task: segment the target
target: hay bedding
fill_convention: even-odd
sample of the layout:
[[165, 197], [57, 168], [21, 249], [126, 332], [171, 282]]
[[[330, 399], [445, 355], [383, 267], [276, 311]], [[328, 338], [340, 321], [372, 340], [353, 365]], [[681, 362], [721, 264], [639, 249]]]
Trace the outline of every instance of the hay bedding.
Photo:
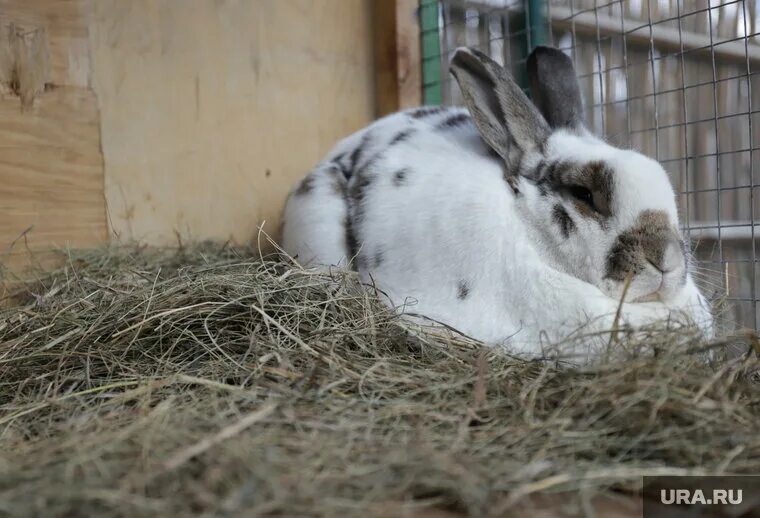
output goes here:
[[217, 515], [270, 514], [293, 516], [389, 515], [429, 508], [477, 516], [510, 512], [536, 492], [567, 492], [567, 506], [579, 505], [591, 493], [606, 490], [637, 491], [643, 473], [760, 473], [760, 396], [749, 373], [758, 366], [754, 354], [708, 366], [694, 353], [706, 345], [681, 332], [654, 329], [642, 343], [623, 336], [614, 348], [631, 351], [627, 358], [576, 370], [557, 362], [519, 360], [455, 335], [431, 334], [396, 317], [349, 273], [318, 273], [222, 247], [209, 245], [178, 250], [115, 248], [70, 253], [67, 265], [23, 286], [0, 318], [0, 510], [11, 515]]

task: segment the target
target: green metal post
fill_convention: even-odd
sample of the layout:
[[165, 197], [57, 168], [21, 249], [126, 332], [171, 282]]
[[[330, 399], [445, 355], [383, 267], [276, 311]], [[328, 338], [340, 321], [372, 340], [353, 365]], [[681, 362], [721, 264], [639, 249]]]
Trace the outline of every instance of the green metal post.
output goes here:
[[[442, 91], [441, 50], [440, 42], [439, 13], [440, 0], [420, 0], [419, 22], [421, 35], [422, 85], [424, 104], [433, 105], [442, 104]], [[522, 41], [522, 55], [527, 56], [536, 46], [548, 43], [545, 0], [524, 0], [525, 14], [523, 27], [525, 36]], [[518, 72], [518, 81], [523, 88], [527, 89], [527, 77], [524, 72]]]
[[[517, 30], [523, 31], [524, 35], [520, 42], [520, 55], [526, 58], [535, 47], [543, 44], [547, 41], [546, 32], [545, 0], [524, 0], [525, 15], [523, 19], [518, 19], [521, 25]], [[515, 72], [515, 78], [522, 89], [529, 95], [527, 71], [524, 66], [519, 66]]]
[[442, 103], [441, 74], [441, 60], [440, 39], [438, 22], [439, 14], [439, 0], [420, 0], [420, 18], [422, 73], [423, 104], [438, 105]]
[[530, 53], [536, 46], [545, 44], [547, 40], [546, 35], [546, 31], [545, 0], [526, 0], [526, 23], [528, 30], [526, 33], [526, 47]]

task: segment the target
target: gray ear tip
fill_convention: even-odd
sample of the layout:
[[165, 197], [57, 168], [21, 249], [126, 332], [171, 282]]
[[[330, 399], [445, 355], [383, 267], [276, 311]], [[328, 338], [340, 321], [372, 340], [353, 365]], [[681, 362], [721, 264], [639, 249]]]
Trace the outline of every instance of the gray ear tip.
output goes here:
[[465, 71], [471, 74], [482, 75], [484, 70], [485, 62], [481, 53], [474, 49], [466, 47], [458, 47], [455, 51], [450, 63], [450, 71], [456, 78], [458, 70]]
[[550, 61], [557, 63], [561, 63], [572, 67], [572, 62], [569, 56], [559, 49], [555, 47], [543, 46], [536, 46], [528, 58], [528, 67], [534, 66], [539, 60], [543, 62]]
[[463, 46], [455, 49], [451, 62], [453, 63], [458, 62], [474, 62], [489, 63], [493, 61], [489, 56], [476, 48]]
[[461, 47], [457, 47], [454, 51], [455, 58], [457, 54], [463, 53], [467, 54], [472, 55], [472, 49], [468, 47], [464, 46], [459, 46]]
[[531, 53], [527, 62], [528, 74], [532, 96], [537, 106], [549, 124], [553, 129], [566, 128], [577, 129], [583, 127], [583, 105], [579, 85], [571, 58], [561, 50], [553, 47], [540, 46], [535, 48]]
[[461, 63], [463, 61], [472, 59], [473, 55], [471, 51], [468, 47], [459, 47], [455, 49], [455, 50], [450, 62], [453, 64]]
[[538, 45], [533, 49], [532, 54], [545, 54], [547, 53], [552, 54], [556, 53], [557, 54], [562, 53], [562, 51], [556, 47], [543, 45]]
[[464, 66], [481, 61], [481, 60], [477, 53], [474, 49], [467, 47], [462, 46], [455, 49], [454, 54], [451, 60], [451, 64], [455, 67], [460, 67]]

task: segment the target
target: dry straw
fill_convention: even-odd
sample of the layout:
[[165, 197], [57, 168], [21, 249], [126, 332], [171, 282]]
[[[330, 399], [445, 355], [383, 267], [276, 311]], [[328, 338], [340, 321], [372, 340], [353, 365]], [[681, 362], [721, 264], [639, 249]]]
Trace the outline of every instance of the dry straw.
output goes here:
[[756, 352], [707, 364], [701, 351], [722, 343], [705, 344], [681, 329], [663, 327], [635, 336], [619, 333], [618, 358], [591, 367], [571, 368], [558, 361], [522, 361], [451, 333], [430, 333], [397, 317], [381, 303], [371, 287], [361, 287], [353, 273], [306, 271], [285, 262], [259, 259], [238, 250], [209, 245], [175, 250], [116, 248], [70, 253], [65, 267], [19, 287], [11, 308], [0, 314], [0, 515], [209, 515], [272, 514], [294, 516], [393, 515], [428, 508], [477, 516], [513, 511], [537, 493], [566, 493], [566, 506], [601, 491], [637, 492], [643, 474], [760, 473], [760, 393], [751, 373], [757, 369]]

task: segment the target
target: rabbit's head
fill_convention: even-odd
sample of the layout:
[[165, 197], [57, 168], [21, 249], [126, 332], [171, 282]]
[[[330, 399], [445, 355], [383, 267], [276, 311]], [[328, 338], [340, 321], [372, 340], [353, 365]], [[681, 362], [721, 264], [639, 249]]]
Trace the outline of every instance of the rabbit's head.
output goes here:
[[596, 286], [611, 297], [619, 298], [628, 283], [627, 301], [670, 300], [681, 290], [687, 279], [687, 252], [679, 227], [674, 191], [667, 175], [659, 163], [637, 152], [616, 148], [593, 136], [583, 125], [583, 109], [578, 82], [570, 59], [558, 49], [539, 47], [528, 58], [528, 73], [533, 103], [529, 100], [503, 67], [478, 51], [460, 48], [452, 59], [451, 70], [460, 86], [466, 104], [483, 140], [505, 163], [505, 181], [515, 193], [515, 206], [535, 238], [539, 252], [552, 266]]

